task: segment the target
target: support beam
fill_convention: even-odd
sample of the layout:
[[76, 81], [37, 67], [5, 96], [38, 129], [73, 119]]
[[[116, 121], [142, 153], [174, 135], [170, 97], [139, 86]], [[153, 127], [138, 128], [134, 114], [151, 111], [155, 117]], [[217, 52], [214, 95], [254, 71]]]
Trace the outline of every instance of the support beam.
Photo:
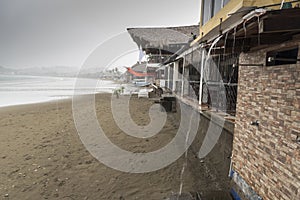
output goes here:
[[[268, 18], [262, 21], [261, 24], [259, 32], [262, 33], [268, 33], [285, 32], [296, 31], [300, 31], [300, 18], [283, 18], [276, 17], [272, 18]], [[287, 22], [288, 19], [288, 24]], [[300, 17], [299, 15], [298, 17]]]
[[202, 105], [202, 100], [203, 84], [203, 77], [204, 71], [203, 73], [205, 61], [205, 49], [202, 49], [201, 60], [201, 66], [200, 79], [199, 94], [199, 105]]
[[168, 75], [167, 88], [170, 89], [170, 82], [169, 84], [170, 80], [170, 65], [168, 65]]
[[183, 61], [183, 65], [182, 78], [181, 93], [181, 97], [183, 97], [184, 93], [184, 81], [185, 67], [186, 59], [185, 61], [185, 56], [184, 54]]
[[175, 91], [176, 89], [176, 81], [178, 81], [178, 64], [179, 66], [178, 61], [175, 61], [174, 63], [173, 78], [173, 86], [172, 90]]

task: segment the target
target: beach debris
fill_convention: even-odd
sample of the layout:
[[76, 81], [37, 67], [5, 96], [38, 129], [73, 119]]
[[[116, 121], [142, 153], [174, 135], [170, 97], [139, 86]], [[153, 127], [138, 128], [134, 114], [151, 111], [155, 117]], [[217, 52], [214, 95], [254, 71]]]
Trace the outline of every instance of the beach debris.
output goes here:
[[64, 185], [65, 183], [65, 181], [63, 180], [59, 182], [58, 186], [60, 187]]
[[115, 98], [119, 98], [120, 92], [120, 90], [119, 89], [115, 89], [113, 92], [113, 94], [117, 97]]
[[34, 155], [25, 155], [24, 158], [25, 156], [25, 160], [31, 160], [33, 156]]
[[88, 160], [84, 162], [86, 163], [84, 164], [92, 164], [93, 160]]
[[8, 192], [7, 194], [4, 195], [5, 198], [8, 198], [9, 196]]
[[16, 173], [21, 170], [19, 169], [21, 168], [17, 168], [15, 169], [9, 173], [11, 175]]
[[17, 174], [20, 176], [26, 177], [26, 175], [20, 172], [20, 173]]

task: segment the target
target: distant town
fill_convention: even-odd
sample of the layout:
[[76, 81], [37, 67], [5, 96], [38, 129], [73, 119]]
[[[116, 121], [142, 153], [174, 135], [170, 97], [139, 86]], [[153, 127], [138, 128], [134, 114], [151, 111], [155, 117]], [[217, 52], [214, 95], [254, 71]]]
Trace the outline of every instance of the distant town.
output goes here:
[[[0, 66], [0, 74], [5, 75], [21, 75], [42, 76], [64, 77], [77, 77], [78, 73], [80, 69], [79, 67], [59, 66], [47, 67], [37, 67], [21, 68], [15, 69], [17, 68], [11, 68]], [[80, 76], [83, 78], [91, 78], [108, 79], [112, 80], [120, 77], [122, 73], [118, 68], [109, 69], [95, 68], [88, 68], [90, 69], [85, 69], [81, 71]]]

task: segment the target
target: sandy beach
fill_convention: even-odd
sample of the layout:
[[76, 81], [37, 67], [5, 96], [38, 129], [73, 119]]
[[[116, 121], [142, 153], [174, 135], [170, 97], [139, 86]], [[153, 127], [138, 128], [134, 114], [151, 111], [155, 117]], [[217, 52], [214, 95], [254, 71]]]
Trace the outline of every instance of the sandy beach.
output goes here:
[[[0, 193], [2, 199], [67, 199], [118, 199], [124, 199], [128, 200], [135, 199], [168, 199], [172, 193], [178, 193], [180, 186], [180, 175], [183, 163], [186, 158], [182, 157], [172, 164], [158, 171], [140, 174], [125, 173], [110, 168], [101, 163], [90, 155], [83, 145], [78, 135], [73, 120], [71, 99], [51, 102], [0, 108]], [[223, 191], [229, 189], [228, 166], [231, 145], [230, 138], [224, 139], [229, 141], [228, 144], [219, 143], [204, 161], [200, 161], [195, 155], [205, 131], [201, 129], [197, 138], [190, 149], [188, 155], [188, 168], [183, 175], [183, 192], [194, 192], [209, 193], [215, 191]], [[178, 113], [169, 113], [166, 124], [159, 134], [148, 139], [142, 139], [134, 138], [123, 133], [114, 122], [110, 109], [111, 94], [97, 94], [96, 99], [96, 109], [99, 122], [110, 140], [117, 145], [132, 152], [149, 152], [165, 146], [174, 136], [178, 128]], [[151, 100], [132, 97], [130, 107], [132, 118], [138, 125], [147, 125], [149, 121], [148, 108], [155, 102]]]

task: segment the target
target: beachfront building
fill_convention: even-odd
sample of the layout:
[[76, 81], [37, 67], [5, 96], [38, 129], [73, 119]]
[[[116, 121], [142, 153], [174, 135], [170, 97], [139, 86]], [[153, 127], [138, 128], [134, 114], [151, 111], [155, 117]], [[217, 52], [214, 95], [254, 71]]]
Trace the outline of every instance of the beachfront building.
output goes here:
[[192, 26], [170, 27], [137, 28], [128, 28], [127, 30], [133, 40], [137, 45], [145, 54], [147, 62], [146, 63], [147, 68], [156, 68], [154, 77], [155, 81], [154, 82], [162, 87], [170, 88], [172, 83], [169, 79], [173, 76], [171, 71], [162, 64], [169, 59], [171, 55], [172, 55], [181, 49], [187, 48], [189, 43], [199, 34], [199, 25], [194, 25]]
[[[165, 60], [159, 60], [164, 69], [165, 87], [172, 91], [176, 98], [203, 112], [208, 109], [212, 113], [216, 113], [234, 122], [233, 141], [230, 172], [232, 186], [231, 193], [234, 199], [300, 199], [300, 79], [300, 58], [300, 1], [264, 0], [201, 0], [199, 34], [192, 42], [189, 40], [182, 43], [180, 48], [174, 49]], [[147, 41], [156, 37], [158, 41], [167, 41], [172, 39], [173, 35], [169, 34], [163, 40], [160, 35], [150, 31]], [[138, 45], [143, 44], [136, 36], [132, 35]], [[143, 49], [147, 50], [147, 45], [143, 45]], [[155, 55], [162, 55], [159, 51]], [[161, 43], [155, 46], [161, 47]], [[149, 56], [153, 53], [148, 51]]]
[[189, 48], [181, 49], [164, 62], [171, 74], [165, 81], [172, 81], [172, 84], [167, 85], [177, 98], [203, 111], [208, 106], [212, 112], [226, 113], [235, 116], [235, 125], [231, 168], [232, 188], [231, 193], [235, 199], [300, 199], [300, 156], [299, 152], [300, 144], [300, 82], [299, 78], [300, 66], [299, 60], [300, 36], [300, 16], [299, 1], [266, 0], [266, 1], [250, 0], [201, 0], [200, 35], [191, 43]]
[[[219, 1], [201, 0], [200, 35], [191, 45], [190, 49], [183, 52], [174, 62], [183, 65], [183, 69], [179, 69], [186, 82], [193, 79], [188, 79], [189, 75], [184, 71], [191, 69], [187, 66], [194, 61], [187, 57], [197, 51], [199, 64], [195, 66], [200, 67], [199, 92], [200, 96], [199, 105], [208, 100], [211, 107], [235, 114], [235, 126], [233, 143], [232, 162], [230, 174], [232, 181], [232, 188], [231, 193], [235, 199], [300, 199], [300, 156], [299, 152], [300, 146], [300, 66], [300, 16], [299, 1], [263, 0], [241, 0]], [[181, 97], [189, 96], [184, 83], [174, 89], [181, 89]], [[204, 94], [208, 94], [208, 98], [203, 99]]]
[[158, 67], [157, 65], [153, 65], [149, 64], [146, 62], [142, 62], [140, 63], [138, 62], [131, 67], [126, 67], [127, 69], [126, 74], [125, 72], [126, 80], [129, 83], [133, 83], [137, 85], [146, 85], [155, 81], [156, 77], [156, 71]]
[[[171, 76], [167, 77], [165, 82], [172, 82], [168, 86], [181, 100], [189, 102], [189, 104], [201, 109], [208, 107], [213, 110], [224, 112], [234, 116], [236, 112], [239, 63], [239, 57], [240, 53], [247, 51], [253, 47], [271, 44], [284, 41], [288, 36], [278, 37], [280, 32], [274, 34], [269, 30], [262, 31], [260, 16], [269, 10], [278, 9], [281, 5], [282, 1], [264, 1], [218, 0], [220, 1], [201, 0], [200, 32], [199, 36], [191, 43], [190, 48], [181, 49], [169, 59], [164, 64], [170, 68], [166, 71], [171, 71]], [[258, 22], [256, 27], [249, 27], [250, 22], [255, 20]], [[286, 2], [281, 7], [286, 8], [295, 6]], [[265, 22], [264, 26], [270, 26], [273, 22]], [[294, 26], [297, 22], [291, 21]], [[254, 30], [256, 34], [249, 32]], [[288, 27], [281, 26], [283, 29]]]

